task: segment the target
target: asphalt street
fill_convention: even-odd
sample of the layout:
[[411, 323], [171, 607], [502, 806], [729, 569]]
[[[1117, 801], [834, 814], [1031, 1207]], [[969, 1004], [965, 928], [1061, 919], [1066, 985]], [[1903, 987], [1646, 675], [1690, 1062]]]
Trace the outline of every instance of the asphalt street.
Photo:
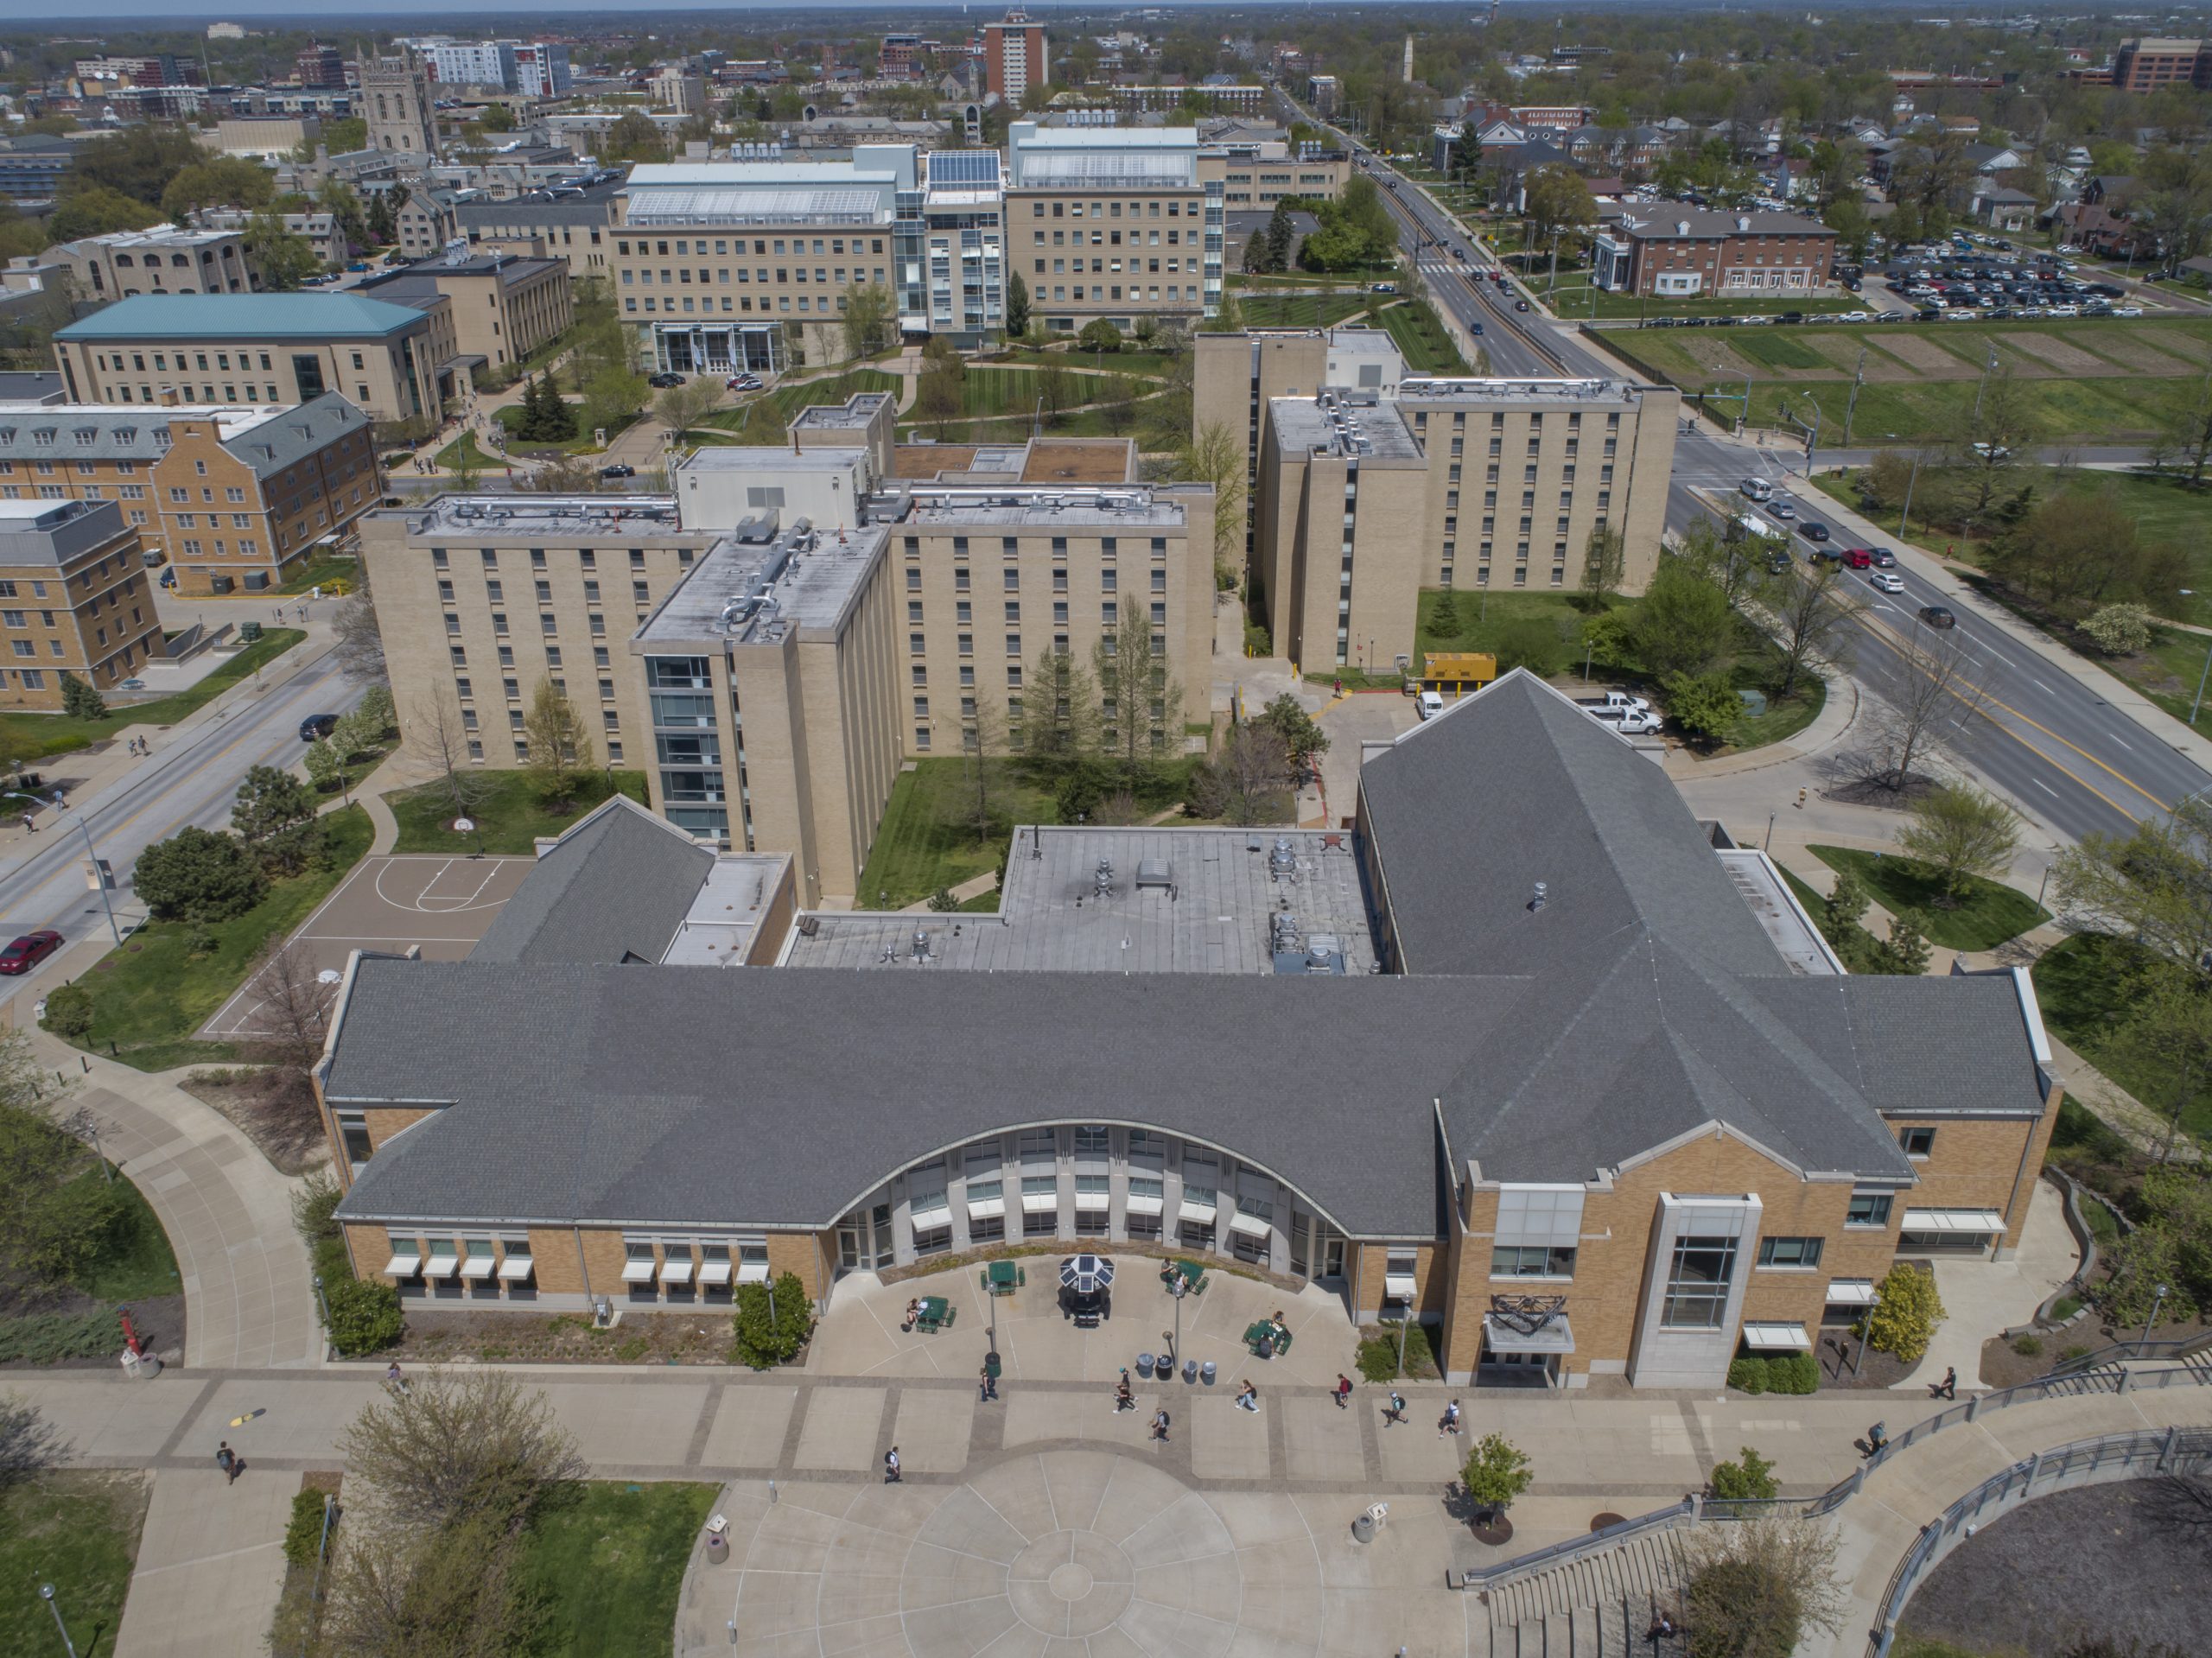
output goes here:
[[[15, 846], [0, 875], [0, 927], [10, 936], [35, 928], [55, 927], [71, 941], [106, 932], [102, 901], [86, 875], [86, 829], [99, 856], [110, 863], [117, 885], [111, 896], [120, 918], [143, 916], [131, 886], [131, 872], [140, 851], [188, 824], [212, 829], [227, 829], [238, 786], [252, 765], [290, 765], [301, 758], [300, 722], [310, 714], [346, 712], [362, 693], [343, 678], [335, 653], [327, 643], [311, 640], [296, 649], [319, 653], [289, 679], [258, 693], [236, 693], [226, 714], [153, 741], [153, 753], [124, 778], [95, 792], [70, 797], [66, 811], [39, 814], [40, 834]], [[55, 975], [52, 959], [28, 975], [0, 980], [0, 1002], [20, 994], [41, 994]], [[0, 810], [21, 810], [22, 801], [0, 801]]]
[[[2212, 774], [2100, 695], [2097, 677], [2082, 679], [2058, 670], [2021, 638], [2025, 626], [1982, 600], [1936, 588], [1909, 552], [1898, 562], [1904, 592], [1885, 595], [1868, 586], [1848, 655], [1851, 673], [1878, 696], [1894, 703], [1904, 675], [1923, 672], [1928, 647], [1962, 652], [1956, 711], [1941, 739], [1961, 765], [2003, 792], [2035, 823], [2065, 842], [2093, 831], [2120, 833], [2212, 784]], [[1620, 370], [1534, 313], [1515, 311], [1514, 289], [1483, 277], [1487, 262], [1470, 238], [1404, 180], [1382, 197], [1402, 226], [1402, 245], [1416, 259], [1433, 301], [1465, 325], [1479, 321], [1494, 374], [1616, 376]], [[1770, 477], [1805, 517], [1827, 518], [1833, 504], [1815, 492], [1792, 497], [1779, 480], [1804, 467], [1797, 451], [1764, 452], [1725, 441], [1701, 424], [1688, 423], [1677, 441], [1666, 518], [1675, 530], [1713, 515], [1713, 496], [1732, 494], [1750, 474]], [[1957, 630], [1941, 641], [1918, 623], [1921, 606], [1946, 603], [1961, 619]], [[2125, 463], [2139, 457], [2134, 449], [2067, 450], [2076, 463]], [[1824, 451], [1828, 464], [1865, 460], [1872, 451]], [[1395, 174], [1369, 153], [1366, 167], [1385, 187]], [[1793, 551], [1802, 558], [1812, 544], [1792, 531]]]

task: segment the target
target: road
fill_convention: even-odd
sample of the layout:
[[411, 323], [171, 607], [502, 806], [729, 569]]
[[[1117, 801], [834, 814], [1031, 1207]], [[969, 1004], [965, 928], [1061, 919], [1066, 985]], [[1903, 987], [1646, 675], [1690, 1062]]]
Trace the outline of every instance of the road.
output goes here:
[[[13, 857], [0, 871], [0, 924], [14, 933], [38, 927], [56, 927], [72, 942], [106, 931], [99, 895], [86, 884], [85, 828], [118, 881], [112, 899], [119, 914], [143, 915], [130, 887], [131, 872], [140, 851], [188, 824], [212, 829], [227, 829], [238, 786], [253, 765], [289, 765], [301, 758], [300, 722], [311, 713], [344, 713], [360, 699], [361, 689], [346, 683], [327, 642], [311, 638], [295, 650], [318, 654], [289, 680], [257, 694], [233, 690], [227, 713], [154, 740], [154, 753], [124, 778], [95, 792], [72, 797], [66, 812], [41, 814], [39, 835], [11, 848]], [[25, 977], [0, 980], [0, 1002], [24, 991], [41, 994], [55, 977], [52, 961]]]
[[[1908, 553], [1898, 566], [1906, 590], [1897, 595], [1877, 594], [1853, 628], [1852, 672], [1860, 683], [1891, 702], [1929, 635], [1914, 636], [1921, 605], [1945, 602], [1961, 618], [1955, 641], [1967, 657], [1961, 680], [1970, 689], [1943, 740], [1961, 764], [2001, 791], [2031, 819], [2063, 841], [2091, 832], [2121, 833], [2212, 784], [2212, 774], [2107, 700], [2094, 675], [2084, 680], [2057, 668], [2020, 638], [2025, 626], [1991, 605], [1937, 588]], [[1516, 311], [1510, 287], [1472, 277], [1491, 264], [1469, 236], [1408, 181], [1368, 152], [1363, 158], [1402, 229], [1402, 245], [1420, 268], [1433, 301], [1465, 326], [1480, 321], [1493, 372], [1508, 376], [1617, 376], [1620, 369], [1536, 313]], [[1700, 490], [1727, 495], [1749, 474], [1782, 477], [1778, 454], [1726, 441], [1700, 422], [1688, 422], [1677, 441], [1666, 518], [1676, 531], [1713, 511]], [[1825, 518], [1834, 505], [1815, 492], [1796, 499], [1802, 513]], [[2076, 460], [2135, 460], [2137, 451], [2070, 451]], [[1793, 534], [1791, 541], [1801, 556], [1809, 543]], [[1313, 119], [1292, 106], [1292, 118]]]

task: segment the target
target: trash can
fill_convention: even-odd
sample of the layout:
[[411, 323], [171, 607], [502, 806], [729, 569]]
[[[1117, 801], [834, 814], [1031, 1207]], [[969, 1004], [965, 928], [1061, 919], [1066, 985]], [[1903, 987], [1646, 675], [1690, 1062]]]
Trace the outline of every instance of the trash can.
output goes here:
[[1154, 1375], [1154, 1356], [1147, 1351], [1137, 1356], [1136, 1365], [1137, 1373], [1140, 1378], [1150, 1378]]
[[990, 1350], [986, 1353], [984, 1363], [985, 1372], [989, 1379], [995, 1382], [1001, 1376], [1002, 1370], [1001, 1356], [996, 1350]]
[[729, 1546], [726, 1534], [719, 1532], [710, 1533], [707, 1540], [706, 1553], [707, 1564], [721, 1566], [728, 1558]]
[[1194, 1383], [1197, 1379], [1198, 1371], [1198, 1362], [1192, 1359], [1185, 1359], [1183, 1363], [1183, 1380], [1186, 1384]]
[[1352, 1523], [1352, 1534], [1356, 1541], [1363, 1544], [1370, 1542], [1375, 1535], [1376, 1525], [1370, 1513], [1363, 1510], [1357, 1516]]
[[1210, 1388], [1215, 1383], [1217, 1373], [1216, 1363], [1212, 1361], [1205, 1361], [1202, 1368], [1203, 1383]]

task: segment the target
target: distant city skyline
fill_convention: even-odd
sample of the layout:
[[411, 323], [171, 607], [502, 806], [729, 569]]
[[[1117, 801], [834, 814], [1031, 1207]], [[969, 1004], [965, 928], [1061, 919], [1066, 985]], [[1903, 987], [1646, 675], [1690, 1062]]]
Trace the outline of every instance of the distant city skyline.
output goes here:
[[[625, 19], [632, 29], [660, 13], [728, 12], [734, 15], [798, 13], [823, 10], [861, 12], [901, 10], [996, 17], [1018, 0], [904, 0], [895, 8], [877, 0], [757, 0], [753, 4], [722, 0], [656, 0], [648, 7], [619, 9], [604, 6], [550, 7], [535, 0], [475, 0], [462, 11], [433, 0], [388, 0], [346, 19], [346, 28], [357, 30], [385, 18], [438, 16], [451, 29], [466, 30], [470, 19], [513, 17]], [[211, 8], [201, 0], [125, 0], [118, 6], [105, 6], [98, 16], [67, 19], [73, 31], [111, 22], [186, 24], [196, 27], [227, 20], [283, 24], [310, 29], [330, 22], [327, 14], [301, 10], [297, 0], [249, 0]], [[1148, 0], [1154, 9], [1187, 10], [1234, 6], [1238, 0]], [[22, 28], [38, 28], [63, 20], [30, 16], [21, 20]], [[1038, 4], [1040, 16], [1068, 11], [1074, 8]]]

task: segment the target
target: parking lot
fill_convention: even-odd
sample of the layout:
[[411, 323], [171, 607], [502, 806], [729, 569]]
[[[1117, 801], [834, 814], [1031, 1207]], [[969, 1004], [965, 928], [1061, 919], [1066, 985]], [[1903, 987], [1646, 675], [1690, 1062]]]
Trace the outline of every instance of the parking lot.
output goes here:
[[[534, 861], [524, 858], [468, 858], [434, 854], [374, 856], [365, 859], [302, 925], [292, 941], [308, 954], [315, 975], [325, 983], [335, 983], [354, 950], [398, 955], [417, 947], [426, 959], [452, 961], [465, 957], [521, 882]], [[210, 1039], [239, 1039], [270, 1033], [270, 987], [257, 975], [211, 1017], [200, 1033]]]

